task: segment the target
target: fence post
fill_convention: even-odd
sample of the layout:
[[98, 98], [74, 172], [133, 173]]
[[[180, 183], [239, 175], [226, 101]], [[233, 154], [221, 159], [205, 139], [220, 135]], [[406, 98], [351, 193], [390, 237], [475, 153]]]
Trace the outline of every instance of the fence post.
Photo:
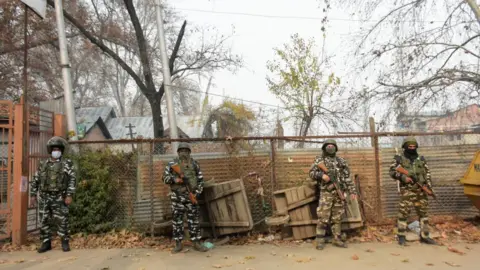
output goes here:
[[276, 171], [276, 157], [275, 140], [271, 139], [270, 141], [271, 149], [271, 182], [272, 190], [271, 202], [272, 212], [275, 208], [274, 197], [274, 192], [275, 192], [277, 188]]
[[66, 138], [67, 134], [66, 133], [65, 119], [65, 115], [61, 114], [54, 114], [54, 125], [53, 135]]
[[151, 225], [150, 227], [151, 235], [153, 238], [154, 232], [154, 224], [155, 220], [154, 213], [154, 199], [153, 170], [153, 158], [155, 143], [151, 142], [150, 141], [149, 161], [149, 176], [150, 196], [150, 201], [151, 221]]
[[[28, 192], [28, 179], [27, 175], [23, 175], [23, 171], [28, 171], [29, 166], [28, 157], [24, 157], [23, 151], [29, 149], [24, 149], [23, 139], [25, 135], [24, 130], [25, 126], [23, 122], [24, 118], [28, 116], [24, 114], [24, 105], [18, 103], [15, 107], [14, 136], [14, 156], [13, 175], [14, 179], [13, 184], [13, 200], [12, 223], [12, 238], [13, 244], [19, 246], [26, 243], [27, 231], [27, 219], [28, 197], [27, 190]], [[28, 122], [28, 119], [24, 120]]]
[[381, 183], [380, 167], [381, 165], [380, 163], [379, 150], [378, 135], [376, 134], [374, 118], [370, 116], [369, 121], [370, 127], [370, 131], [372, 138], [372, 146], [374, 147], [375, 163], [375, 177], [377, 188], [377, 222], [380, 222], [383, 218], [382, 196]]

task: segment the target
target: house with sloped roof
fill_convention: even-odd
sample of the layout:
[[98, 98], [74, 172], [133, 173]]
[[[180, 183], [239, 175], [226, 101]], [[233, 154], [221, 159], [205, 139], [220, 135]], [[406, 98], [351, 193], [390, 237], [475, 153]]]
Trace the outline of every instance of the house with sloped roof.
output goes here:
[[[114, 108], [110, 106], [103, 106], [101, 107], [85, 107], [76, 109], [76, 117], [78, 125], [79, 135], [79, 139], [93, 141], [109, 139], [127, 139], [140, 137], [145, 138], [153, 138], [153, 119], [151, 116], [133, 117], [117, 117]], [[203, 129], [200, 115], [195, 115], [189, 116], [185, 115], [181, 115], [176, 117], [178, 132], [180, 138], [196, 138], [201, 137]], [[168, 117], [163, 117], [164, 131], [164, 137], [168, 138], [170, 133], [170, 129], [168, 121]]]

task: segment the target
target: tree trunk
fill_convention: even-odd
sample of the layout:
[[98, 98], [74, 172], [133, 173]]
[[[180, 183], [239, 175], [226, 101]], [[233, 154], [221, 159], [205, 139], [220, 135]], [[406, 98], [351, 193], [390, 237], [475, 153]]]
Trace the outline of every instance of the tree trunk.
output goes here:
[[[154, 138], [163, 138], [164, 136], [163, 116], [162, 116], [160, 103], [161, 101], [161, 97], [159, 93], [156, 93], [152, 96], [150, 95], [147, 97], [151, 107], [153, 124], [154, 136]], [[154, 153], [159, 154], [164, 152], [164, 150], [163, 143], [155, 143], [154, 146]]]
[[[309, 128], [313, 119], [312, 117], [308, 117], [303, 120], [301, 132], [301, 136], [303, 137], [307, 136]], [[304, 148], [304, 141], [300, 141], [298, 145], [298, 148]]]

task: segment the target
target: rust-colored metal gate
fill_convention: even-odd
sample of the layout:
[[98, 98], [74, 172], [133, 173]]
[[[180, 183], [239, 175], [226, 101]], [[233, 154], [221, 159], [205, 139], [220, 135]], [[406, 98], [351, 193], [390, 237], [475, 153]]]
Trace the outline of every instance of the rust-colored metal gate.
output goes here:
[[13, 176], [13, 159], [12, 155], [13, 149], [13, 103], [10, 101], [4, 101], [0, 100], [0, 239], [9, 238], [11, 235], [12, 225], [11, 227], [12, 215], [12, 196], [13, 192], [12, 188]]
[[[45, 159], [49, 157], [46, 147], [47, 142], [54, 134], [54, 113], [34, 106], [30, 106], [28, 112], [28, 119], [29, 119], [27, 128], [28, 148], [28, 163], [29, 161], [28, 176], [29, 182], [31, 182], [41, 160]], [[38, 207], [32, 208], [29, 207], [27, 213], [27, 231], [29, 232], [34, 231], [40, 228], [40, 225], [38, 211]]]

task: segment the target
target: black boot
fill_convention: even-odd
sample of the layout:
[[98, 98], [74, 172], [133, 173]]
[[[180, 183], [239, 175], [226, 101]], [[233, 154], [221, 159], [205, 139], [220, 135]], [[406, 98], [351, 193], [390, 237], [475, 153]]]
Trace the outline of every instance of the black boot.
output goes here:
[[323, 250], [325, 247], [325, 238], [321, 237], [317, 237], [316, 240], [316, 249], [319, 250]]
[[334, 245], [338, 247], [345, 248], [349, 247], [348, 246], [346, 242], [341, 240], [340, 238], [335, 238], [332, 243]]
[[201, 245], [199, 241], [193, 241], [193, 245], [194, 249], [200, 252], [205, 252], [209, 250], [204, 246], [202, 244]]
[[70, 251], [69, 240], [67, 239], [62, 239], [62, 249], [64, 252], [68, 252]]
[[178, 240], [177, 239], [176, 244], [174, 248], [171, 252], [173, 254], [180, 252], [183, 248], [181, 241], [182, 240]]
[[420, 240], [420, 242], [431, 245], [437, 245], [437, 244], [432, 238], [428, 237], [425, 238], [421, 237]]
[[43, 253], [52, 249], [51, 245], [51, 241], [49, 239], [48, 241], [44, 241], [41, 246], [37, 251], [39, 253]]
[[405, 246], [406, 244], [406, 237], [403, 235], [399, 235], [398, 238], [398, 244], [402, 246]]

